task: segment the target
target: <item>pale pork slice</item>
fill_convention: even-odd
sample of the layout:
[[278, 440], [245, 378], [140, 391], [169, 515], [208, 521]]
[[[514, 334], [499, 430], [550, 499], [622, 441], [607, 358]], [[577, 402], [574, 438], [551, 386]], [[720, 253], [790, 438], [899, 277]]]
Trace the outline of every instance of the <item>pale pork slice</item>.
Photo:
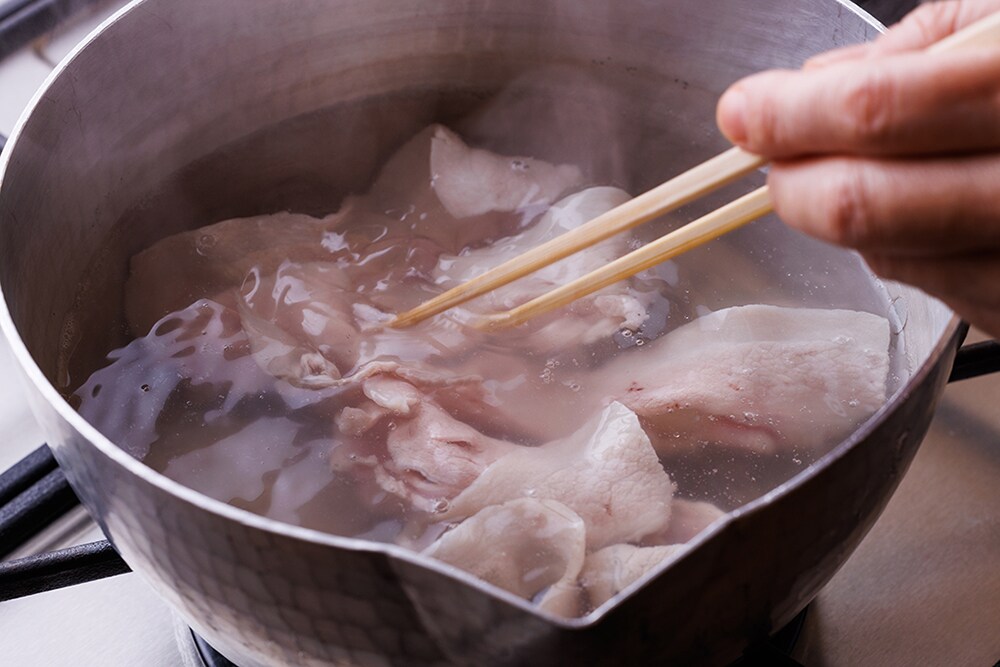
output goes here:
[[660, 533], [651, 535], [642, 540], [642, 545], [670, 545], [688, 542], [719, 519], [725, 516], [726, 512], [710, 502], [702, 501], [697, 501], [675, 498], [672, 505], [670, 521], [665, 530]]
[[130, 264], [130, 274], [125, 287], [125, 315], [132, 333], [137, 336], [145, 335], [156, 321], [170, 313], [185, 308], [200, 298], [214, 298], [224, 291], [240, 287], [248, 272], [256, 266], [260, 272], [274, 271], [286, 259], [293, 257], [301, 261], [313, 261], [334, 258], [331, 249], [323, 245], [324, 235], [339, 226], [347, 212], [343, 211], [323, 218], [284, 212], [229, 220], [168, 237], [132, 257]]
[[618, 544], [601, 549], [588, 555], [581, 571], [579, 581], [591, 609], [595, 609], [647, 573], [671, 557], [685, 549], [684, 545], [641, 547], [625, 544]]
[[405, 486], [405, 494], [412, 504], [422, 509], [443, 509], [447, 507], [447, 501], [469, 486], [489, 465], [515, 448], [513, 444], [486, 436], [470, 426], [455, 419], [435, 404], [427, 401], [421, 403], [411, 419], [397, 422], [387, 439], [387, 448], [392, 460], [383, 467]]
[[442, 126], [437, 126], [432, 137], [430, 156], [431, 184], [441, 202], [451, 215], [457, 218], [466, 218], [494, 211], [510, 211], [528, 207], [549, 205], [563, 193], [580, 185], [583, 179], [579, 168], [569, 165], [555, 165], [529, 157], [502, 156], [483, 149], [469, 147], [453, 132]]
[[[574, 229], [630, 199], [629, 193], [614, 187], [593, 187], [568, 196], [552, 205], [539, 220], [521, 233], [498, 240], [486, 248], [470, 250], [458, 255], [442, 255], [435, 273], [436, 282], [448, 288], [474, 278], [486, 269], [506, 262], [543, 243]], [[627, 249], [627, 238], [618, 236], [592, 246], [563, 260], [554, 263], [508, 285], [497, 288], [482, 297], [493, 310], [509, 309], [619, 257]]]
[[481, 579], [528, 600], [537, 600], [540, 608], [551, 613], [566, 616], [580, 615], [580, 602], [577, 578], [585, 559], [586, 531], [584, 520], [565, 505], [554, 500], [522, 498], [485, 508], [446, 533], [426, 550], [424, 554], [460, 568]]
[[634, 413], [615, 401], [593, 419], [567, 438], [537, 447], [520, 447], [514, 449], [491, 465], [464, 491], [454, 498], [448, 511], [441, 516], [445, 520], [456, 520], [471, 516], [485, 507], [521, 497], [558, 500], [581, 516], [587, 525], [587, 545], [592, 549], [620, 542], [635, 541], [665, 528], [669, 521], [674, 485], [662, 467]]
[[301, 264], [284, 262], [272, 273], [261, 273], [256, 267], [249, 271], [237, 300], [243, 326], [251, 343], [255, 359], [271, 374], [298, 386], [317, 387], [331, 386], [356, 365], [361, 337], [352, 310], [353, 294], [350, 290], [350, 282], [344, 270], [331, 263], [315, 263]]
[[304, 263], [285, 262], [272, 274], [262, 274], [254, 268], [249, 272], [237, 301], [244, 327], [253, 346], [255, 357], [270, 374], [299, 386], [324, 387], [357, 384], [374, 375], [396, 375], [424, 384], [454, 383], [457, 379], [433, 372], [423, 360], [437, 356], [445, 356], [466, 344], [462, 332], [446, 326], [429, 326], [417, 331], [404, 331], [383, 325], [391, 316], [370, 305], [354, 290], [347, 270], [333, 263]]
[[769, 454], [797, 448], [811, 449], [847, 436], [861, 422], [881, 407], [885, 400], [889, 365], [889, 322], [883, 317], [865, 312], [751, 305], [720, 310], [688, 323], [646, 347], [641, 354], [623, 354], [601, 369], [591, 381], [608, 387], [608, 397], [620, 401], [638, 414], [658, 451], [665, 453], [689, 450], [709, 443]]
[[[521, 360], [494, 356], [486, 351], [474, 355], [473, 361], [443, 369], [414, 361], [403, 362], [390, 360], [364, 362], [332, 385], [339, 388], [362, 387], [370, 402], [350, 404], [357, 409], [343, 416], [345, 428], [357, 435], [367, 431], [387, 409], [398, 411], [397, 406], [388, 406], [387, 402], [395, 400], [410, 401], [414, 400], [391, 389], [383, 395], [379, 387], [396, 388], [391, 380], [399, 380], [418, 389], [423, 397], [434, 402], [461, 421], [472, 424], [502, 425], [507, 438], [522, 443], [538, 443], [551, 441], [570, 433], [579, 426], [580, 408], [570, 402], [579, 395], [563, 385], [539, 385], [523, 380], [531, 371]], [[563, 399], [557, 411], [546, 399], [554, 398]], [[391, 381], [383, 386], [378, 382], [379, 378]], [[491, 374], [487, 381], [483, 374]]]
[[283, 380], [295, 386], [306, 388], [321, 388], [333, 386], [341, 376], [338, 367], [317, 350], [282, 329], [272, 322], [256, 315], [242, 301], [238, 301], [237, 305], [242, 327], [249, 341], [252, 357], [259, 367], [273, 377]]
[[[365, 379], [361, 386], [368, 402], [357, 407], [352, 406], [343, 409], [337, 419], [338, 427], [344, 432], [363, 433], [384, 418], [389, 424], [386, 448], [388, 459], [382, 462], [367, 456], [353, 458], [355, 465], [372, 468], [377, 484], [422, 511], [441, 511], [447, 507], [448, 501], [471, 484], [487, 466], [514, 449], [516, 445], [484, 435], [472, 427], [454, 418], [414, 385], [391, 376], [378, 375]], [[343, 470], [353, 467], [340, 456], [333, 462], [336, 468]]]
[[[568, 196], [552, 205], [540, 219], [521, 233], [496, 241], [487, 248], [469, 249], [458, 255], [442, 255], [434, 275], [435, 282], [445, 288], [454, 287], [539, 245], [576, 228], [630, 199], [625, 191], [612, 187], [593, 187]], [[646, 319], [646, 304], [630, 288], [629, 281], [623, 281], [580, 300], [527, 328], [527, 344], [543, 350], [562, 349], [574, 343], [590, 344], [623, 329], [637, 329]], [[491, 313], [511, 309], [604, 265], [625, 254], [628, 249], [628, 237], [620, 235], [595, 245], [489, 293], [467, 306], [476, 313]]]
[[504, 441], [488, 437], [470, 426], [456, 420], [439, 407], [429, 402], [423, 402], [419, 407], [414, 418], [397, 423], [396, 428], [390, 431], [386, 445], [392, 460], [390, 466], [398, 471], [415, 493], [432, 502], [450, 498], [466, 488], [481, 474], [486, 467], [517, 446]]
[[448, 213], [431, 186], [431, 143], [440, 126], [432, 124], [414, 136], [399, 148], [383, 166], [368, 193], [357, 200], [359, 205], [374, 215], [382, 215], [397, 222], [387, 228], [391, 231], [384, 240], [386, 245], [402, 246], [401, 238], [426, 240], [448, 252], [454, 252], [470, 244], [474, 244], [516, 228], [516, 217], [509, 214], [483, 216], [470, 220], [459, 219]]
[[515, 232], [524, 216], [533, 216], [557, 199], [559, 195], [580, 185], [583, 177], [577, 167], [554, 165], [531, 158], [504, 156], [467, 146], [458, 135], [440, 125], [430, 125], [404, 144], [385, 164], [362, 204], [371, 211], [405, 223], [415, 236], [425, 238], [452, 252]]

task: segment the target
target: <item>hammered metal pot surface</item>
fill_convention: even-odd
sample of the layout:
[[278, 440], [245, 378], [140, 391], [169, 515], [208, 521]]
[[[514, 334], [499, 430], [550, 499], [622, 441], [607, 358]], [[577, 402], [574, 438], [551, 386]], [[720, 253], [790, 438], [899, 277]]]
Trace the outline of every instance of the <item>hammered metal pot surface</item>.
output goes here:
[[[190, 492], [131, 459], [82, 420], [59, 394], [80, 381], [80, 370], [124, 340], [121, 297], [128, 256], [165, 235], [222, 218], [289, 208], [319, 213], [368, 181], [377, 165], [401, 140], [429, 121], [459, 119], [491, 95], [518, 81], [537, 98], [560, 101], [530, 113], [566, 108], [576, 141], [554, 142], [546, 158], [574, 161], [602, 140], [610, 151], [593, 172], [640, 190], [724, 147], [711, 119], [715, 99], [730, 81], [757, 69], [796, 65], [813, 52], [870, 38], [878, 26], [844, 2], [783, 0], [420, 0], [242, 0], [147, 0], [132, 4], [58, 68], [9, 142], [0, 166], [0, 278], [6, 305], [1, 321], [26, 376], [31, 403], [68, 478], [124, 558], [210, 642], [239, 665], [502, 665], [719, 663], [794, 616], [835, 572], [874, 521], [917, 449], [950, 366], [958, 329], [950, 311], [920, 293], [890, 284], [910, 373], [887, 406], [848, 440], [783, 486], [742, 508], [697, 539], [698, 548], [646, 577], [589, 618], [566, 621], [537, 614], [523, 601], [398, 548], [359, 542], [278, 524]], [[567, 76], [534, 81], [527, 73], [554, 68]], [[617, 119], [614, 137], [600, 135], [608, 118]], [[630, 167], [635, 156], [654, 170]]]

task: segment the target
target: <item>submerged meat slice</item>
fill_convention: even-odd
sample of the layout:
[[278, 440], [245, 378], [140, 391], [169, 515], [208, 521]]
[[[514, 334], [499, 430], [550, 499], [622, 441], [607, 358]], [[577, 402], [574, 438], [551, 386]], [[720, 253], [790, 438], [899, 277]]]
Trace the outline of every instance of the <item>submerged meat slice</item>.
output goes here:
[[[422, 396], [443, 408], [457, 419], [470, 424], [501, 425], [508, 439], [520, 443], [535, 443], [551, 441], [570, 433], [579, 425], [580, 407], [571, 403], [579, 395], [565, 386], [538, 385], [527, 380], [532, 371], [522, 360], [479, 351], [465, 362], [444, 367], [423, 363], [389, 360], [365, 362], [352, 372], [336, 382], [335, 386], [345, 388], [352, 386], [365, 387], [365, 392], [375, 403], [351, 405], [362, 412], [351, 412], [346, 417], [354, 426], [347, 426], [360, 434], [373, 424], [372, 417], [383, 412], [386, 401], [412, 399], [394, 395], [392, 390], [382, 398], [368, 393], [378, 386], [377, 379], [400, 380], [419, 389]], [[565, 398], [557, 410], [544, 399]], [[399, 387], [387, 383], [384, 387]]]
[[686, 449], [708, 442], [765, 453], [786, 451], [796, 447], [813, 448], [843, 437], [885, 403], [889, 361], [889, 327], [886, 318], [865, 312], [752, 305], [723, 309], [700, 318], [668, 334], [639, 354], [624, 354], [603, 368], [592, 381], [609, 387], [608, 394], [637, 413], [661, 454]]
[[[568, 196], [553, 205], [537, 222], [521, 233], [499, 240], [487, 248], [467, 250], [460, 255], [442, 255], [434, 278], [441, 287], [451, 288], [566, 232], [576, 228], [630, 199], [627, 193], [615, 187], [593, 187]], [[578, 342], [588, 344], [607, 336], [622, 328], [637, 329], [646, 318], [645, 304], [629, 288], [626, 280], [575, 302], [552, 317], [543, 320], [540, 326], [531, 327], [529, 340], [534, 346], [547, 349], [564, 349], [566, 345]], [[586, 249], [483, 296], [471, 305], [479, 313], [497, 312], [513, 308], [606, 264], [626, 253], [628, 241], [625, 236], [620, 235]]]
[[455, 373], [440, 373], [430, 369], [428, 360], [456, 353], [468, 344], [462, 331], [444, 326], [429, 326], [417, 331], [402, 331], [384, 325], [391, 315], [377, 310], [354, 290], [347, 270], [331, 263], [299, 263], [285, 262], [272, 274], [262, 274], [254, 268], [250, 271], [236, 300], [243, 324], [260, 366], [273, 375], [298, 386], [317, 387], [340, 386], [362, 383], [366, 378], [378, 375], [396, 375], [420, 384], [454, 384], [467, 379]]
[[168, 237], [132, 257], [130, 264], [130, 275], [125, 286], [125, 316], [134, 335], [145, 335], [156, 321], [169, 313], [183, 309], [201, 298], [212, 298], [224, 291], [239, 287], [250, 270], [255, 267], [262, 272], [274, 271], [283, 261], [292, 258], [302, 261], [333, 259], [334, 253], [323, 244], [324, 234], [340, 224], [347, 212], [343, 211], [320, 219], [309, 216], [284, 212], [229, 220]]
[[349, 279], [341, 268], [325, 263], [296, 264], [285, 262], [272, 274], [262, 274], [256, 267], [249, 272], [237, 299], [242, 322], [251, 344], [254, 356], [262, 368], [274, 376], [299, 386], [316, 387], [331, 386], [356, 365], [361, 336], [353, 313]]
[[419, 406], [416, 416], [399, 424], [388, 436], [387, 445], [392, 460], [391, 466], [400, 472], [414, 492], [431, 501], [451, 498], [474, 481], [486, 467], [511, 450], [515, 445], [488, 437], [469, 426], [456, 420], [433, 403], [425, 402]]
[[503, 156], [467, 146], [459, 136], [440, 125], [432, 125], [416, 135], [397, 151], [385, 165], [362, 204], [367, 210], [404, 223], [416, 237], [425, 238], [452, 252], [515, 232], [525, 217], [534, 217], [563, 193], [580, 185], [583, 177], [577, 167], [554, 165], [531, 158]]
[[448, 532], [426, 550], [425, 554], [460, 568], [479, 578], [528, 600], [537, 600], [540, 608], [551, 613], [566, 616], [579, 615], [579, 593], [576, 581], [585, 557], [585, 525], [583, 520], [568, 507], [554, 500], [522, 498], [485, 508]]
[[651, 570], [687, 547], [683, 545], [640, 547], [627, 544], [618, 544], [601, 549], [587, 556], [580, 575], [580, 583], [588, 600], [590, 609], [595, 609]]
[[[516, 447], [512, 444], [486, 436], [467, 424], [457, 420], [414, 385], [393, 377], [376, 375], [365, 380], [361, 385], [367, 401], [360, 406], [344, 408], [337, 420], [341, 432], [352, 435], [366, 432], [382, 419], [389, 421], [386, 440], [387, 459], [381, 462], [371, 457], [354, 458], [356, 464], [373, 469], [376, 482], [385, 490], [403, 499], [417, 509], [429, 512], [440, 511], [448, 501], [472, 483], [486, 467]], [[343, 470], [351, 465], [339, 459], [333, 462], [335, 467]]]
[[670, 521], [665, 530], [660, 533], [649, 536], [642, 541], [643, 545], [674, 545], [688, 542], [717, 520], [725, 516], [726, 512], [710, 502], [702, 501], [695, 501], [675, 498], [672, 505]]
[[263, 371], [278, 379], [284, 380], [292, 385], [307, 388], [319, 388], [332, 386], [340, 377], [340, 372], [336, 365], [317, 350], [285, 331], [272, 322], [257, 315], [242, 302], [238, 302], [237, 307], [243, 328], [249, 340], [253, 359]]
[[502, 156], [483, 149], [470, 148], [454, 133], [441, 126], [437, 126], [432, 137], [430, 155], [431, 185], [447, 211], [456, 218], [466, 218], [494, 211], [509, 211], [532, 206], [547, 206], [566, 190], [579, 186], [583, 176], [577, 167], [568, 165], [554, 165], [528, 157]]
[[126, 317], [133, 334], [145, 335], [157, 320], [202, 298], [215, 298], [222, 292], [239, 287], [252, 268], [266, 276], [285, 262], [305, 263], [350, 259], [357, 284], [378, 283], [370, 274], [375, 267], [398, 283], [412, 273], [426, 276], [442, 251], [454, 252], [516, 231], [524, 220], [534, 217], [564, 192], [580, 185], [582, 176], [576, 167], [553, 165], [529, 158], [502, 156], [467, 146], [455, 133], [434, 124], [409, 141], [387, 163], [367, 195], [349, 197], [338, 212], [323, 218], [285, 212], [228, 220], [163, 239], [132, 258], [126, 289]]
[[515, 448], [512, 444], [486, 436], [470, 426], [457, 420], [432, 402], [424, 401], [413, 407], [416, 413], [411, 419], [399, 421], [387, 438], [387, 447], [391, 460], [384, 468], [404, 484], [411, 502], [422, 509], [433, 509], [468, 487], [483, 471], [486, 467]]
[[570, 437], [537, 447], [514, 449], [491, 465], [464, 491], [453, 500], [443, 519], [454, 520], [470, 516], [485, 507], [521, 497], [558, 500], [576, 512], [587, 523], [587, 545], [592, 549], [619, 542], [636, 541], [647, 535], [663, 529], [669, 522], [674, 485], [662, 467], [635, 414], [616, 401]]
[[[442, 255], [435, 275], [438, 283], [446, 287], [451, 287], [471, 279], [480, 274], [486, 269], [514, 258], [530, 249], [576, 228], [603, 213], [629, 200], [630, 196], [625, 191], [612, 187], [593, 187], [568, 196], [552, 205], [540, 219], [523, 232], [497, 241], [487, 248], [466, 251], [459, 255]], [[483, 297], [492, 310], [509, 309], [621, 256], [628, 243], [624, 237], [618, 236], [590, 247], [563, 260], [545, 267], [519, 280], [490, 292]]]
[[[186, 450], [206, 446], [219, 437], [215, 427], [229, 429], [252, 420], [245, 414], [261, 408], [247, 408], [248, 403], [268, 404], [268, 415], [277, 418], [287, 410], [324, 400], [329, 394], [274, 382], [253, 360], [250, 346], [236, 311], [211, 300], [203, 299], [160, 320], [146, 336], [139, 338], [108, 356], [109, 364], [91, 375], [75, 394], [80, 401], [79, 412], [92, 424], [137, 458], [146, 458], [157, 443], [161, 450], [151, 452], [169, 459], [172, 447], [180, 445]], [[199, 411], [196, 418], [176, 419], [180, 407], [191, 412]]]

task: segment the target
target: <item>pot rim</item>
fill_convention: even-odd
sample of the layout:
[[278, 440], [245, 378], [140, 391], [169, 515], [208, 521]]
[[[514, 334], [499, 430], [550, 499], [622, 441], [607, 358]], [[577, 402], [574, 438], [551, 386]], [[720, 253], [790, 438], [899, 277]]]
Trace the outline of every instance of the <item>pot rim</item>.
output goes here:
[[[13, 357], [28, 380], [55, 411], [98, 452], [146, 483], [197, 508], [251, 528], [326, 547], [377, 554], [431, 570], [469, 585], [562, 628], [581, 630], [596, 624], [626, 598], [725, 529], [806, 483], [870, 435], [886, 414], [894, 410], [930, 374], [950, 346], [954, 346], [960, 322], [954, 313], [925, 360], [887, 402], [850, 435], [831, 450], [788, 480], [742, 507], [727, 513], [686, 544], [687, 548], [668, 558], [593, 611], [579, 618], [566, 618], [542, 611], [527, 601], [459, 569], [400, 546], [335, 535], [278, 521], [233, 506], [184, 486], [149, 467], [112, 442], [75, 411], [42, 372], [27, 348], [12, 318], [0, 284], [0, 330], [9, 342]], [[105, 20], [77, 45], [50, 73], [20, 116], [0, 156], [0, 197], [3, 193], [4, 177], [23, 129], [52, 85], [73, 63], [81, 52], [146, 0], [133, 0]], [[832, 0], [881, 32], [886, 28], [866, 11], [848, 0]]]

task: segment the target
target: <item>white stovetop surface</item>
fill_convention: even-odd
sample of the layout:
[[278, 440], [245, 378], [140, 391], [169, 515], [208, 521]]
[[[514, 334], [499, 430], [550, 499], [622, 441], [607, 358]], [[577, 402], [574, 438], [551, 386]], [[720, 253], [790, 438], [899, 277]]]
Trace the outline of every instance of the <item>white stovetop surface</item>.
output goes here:
[[[795, 657], [809, 667], [993, 665], [1000, 657], [1000, 379], [1000, 375], [954, 384], [946, 391], [929, 434], [914, 463], [880, 520], [853, 556], [813, 604]], [[171, 667], [192, 664], [188, 647], [178, 648], [176, 626], [170, 611], [135, 574], [131, 574], [0, 604], [0, 664], [53, 667]], [[28, 100], [51, 69], [81, 38], [123, 2], [111, 0], [59, 30], [56, 34], [0, 62], [0, 133], [9, 134]], [[7, 343], [0, 337], [0, 471], [6, 468], [42, 442], [42, 436], [20, 395], [21, 390]], [[96, 526], [83, 522], [69, 541], [84, 542], [102, 538]]]

